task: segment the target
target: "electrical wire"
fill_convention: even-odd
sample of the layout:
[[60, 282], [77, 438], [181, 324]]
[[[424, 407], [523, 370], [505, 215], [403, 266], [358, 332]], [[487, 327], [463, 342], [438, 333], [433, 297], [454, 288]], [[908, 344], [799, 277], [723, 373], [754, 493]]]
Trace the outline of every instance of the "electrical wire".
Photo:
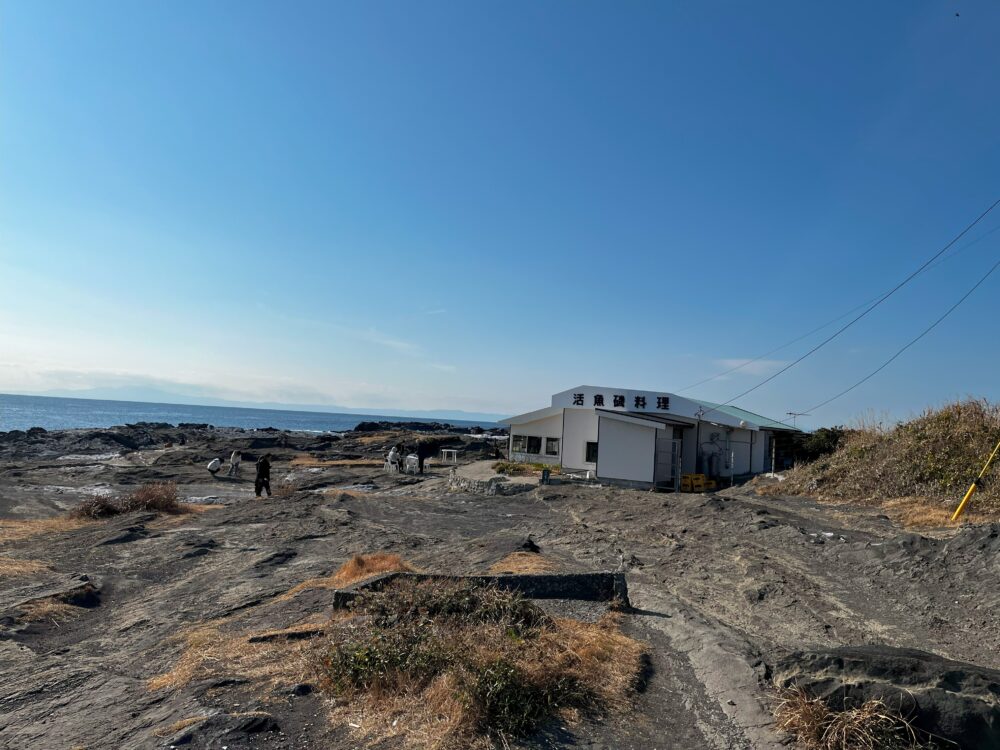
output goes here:
[[728, 405], [765, 385], [789, 370], [828, 344], [865, 317], [918, 275], [954, 245], [1000, 204], [1000, 199], [997, 199], [971, 223], [943, 247], [908, 276], [863, 311], [807, 352], [758, 383], [706, 412], [702, 412], [701, 416]]
[[[676, 391], [678, 393], [683, 393], [705, 383], [718, 379], [745, 368], [788, 347], [805, 339], [839, 321], [856, 311], [861, 309], [878, 300], [885, 292], [853, 307], [840, 315], [801, 335], [777, 347], [728, 369], [698, 381]], [[918, 273], [930, 270], [956, 257], [967, 249], [975, 245], [1000, 230], [1000, 223], [998, 225], [958, 249], [953, 253], [941, 258]]]
[[885, 368], [912, 346], [928, 334], [942, 322], [984, 283], [1000, 266], [999, 259], [964, 295], [939, 317], [919, 334], [894, 353], [891, 357], [870, 373], [849, 387], [835, 395], [806, 410], [809, 414], [825, 406], [835, 400], [845, 395], [866, 382]]

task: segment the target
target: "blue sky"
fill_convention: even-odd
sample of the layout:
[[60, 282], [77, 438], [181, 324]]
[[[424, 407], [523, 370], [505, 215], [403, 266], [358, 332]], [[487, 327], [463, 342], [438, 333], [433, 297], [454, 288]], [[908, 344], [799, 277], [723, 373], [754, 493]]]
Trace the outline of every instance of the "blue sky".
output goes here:
[[[395, 2], [84, 3], [14, 1], [0, 8], [0, 390], [24, 392], [117, 386], [144, 387], [254, 401], [509, 413], [545, 406], [551, 393], [582, 383], [675, 391], [786, 341], [891, 288], [1000, 196], [1000, 99], [996, 98], [1000, 5], [990, 2], [799, 3]], [[819, 402], [869, 371], [949, 306], [1000, 255], [1000, 232], [982, 239], [922, 276], [820, 353], [741, 401], [743, 407], [777, 417]], [[936, 331], [867, 384], [804, 421], [812, 425], [844, 422], [864, 412], [897, 417], [964, 394], [997, 398], [1000, 355], [991, 345], [1000, 277], [988, 283]], [[817, 336], [687, 394], [724, 401], [809, 348]], [[973, 240], [1000, 225], [1000, 210], [969, 236]]]

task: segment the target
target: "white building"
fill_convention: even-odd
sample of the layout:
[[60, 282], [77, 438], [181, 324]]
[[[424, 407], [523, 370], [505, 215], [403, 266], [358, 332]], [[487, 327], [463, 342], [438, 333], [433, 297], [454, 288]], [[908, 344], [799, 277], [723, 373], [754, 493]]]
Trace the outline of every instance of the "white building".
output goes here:
[[787, 425], [732, 406], [722, 406], [666, 393], [603, 387], [581, 386], [553, 395], [550, 407], [502, 420], [510, 429], [509, 455], [511, 460], [552, 464], [569, 471], [590, 471], [599, 479], [633, 486], [678, 488], [680, 474], [700, 473], [719, 478], [756, 474], [770, 470], [778, 438], [799, 431]]

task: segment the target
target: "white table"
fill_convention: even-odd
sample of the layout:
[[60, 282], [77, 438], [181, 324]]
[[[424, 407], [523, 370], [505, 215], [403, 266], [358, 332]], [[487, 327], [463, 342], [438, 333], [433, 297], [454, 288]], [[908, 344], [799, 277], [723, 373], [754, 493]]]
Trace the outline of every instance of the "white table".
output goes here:
[[442, 448], [440, 451], [440, 455], [442, 463], [447, 464], [451, 464], [458, 465], [458, 453], [457, 449], [452, 449]]

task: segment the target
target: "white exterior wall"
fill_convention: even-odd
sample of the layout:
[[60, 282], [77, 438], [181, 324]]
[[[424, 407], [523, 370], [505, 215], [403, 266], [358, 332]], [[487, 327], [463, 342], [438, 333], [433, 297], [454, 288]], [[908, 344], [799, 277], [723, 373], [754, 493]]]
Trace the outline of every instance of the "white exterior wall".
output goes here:
[[[509, 454], [512, 461], [519, 461], [549, 463], [555, 465], [560, 463], [563, 446], [563, 442], [560, 442], [560, 456], [545, 456], [545, 438], [562, 438], [562, 413], [552, 416], [526, 423], [511, 425], [510, 430]], [[541, 454], [513, 453], [513, 435], [537, 436], [542, 438]]]
[[597, 473], [598, 479], [616, 479], [652, 483], [654, 479], [655, 445], [656, 428], [637, 425], [601, 416], [599, 423], [599, 440]]
[[701, 443], [700, 448], [703, 458], [703, 473], [708, 473], [709, 461], [709, 456], [717, 451], [712, 447], [711, 435], [715, 434], [719, 436], [715, 444], [718, 448], [719, 457], [718, 464], [718, 475], [726, 477], [737, 475], [747, 474], [751, 472], [751, 443], [753, 430], [735, 429], [728, 433], [725, 428], [704, 422], [701, 426]]
[[735, 430], [730, 436], [730, 446], [732, 458], [732, 465], [723, 472], [728, 476], [750, 474], [751, 460], [752, 437], [750, 431], [742, 430]]
[[596, 411], [589, 409], [579, 409], [565, 408], [563, 412], [563, 424], [562, 467], [577, 470], [596, 470], [596, 463], [586, 462], [586, 442], [596, 442], [598, 438], [598, 417]]

